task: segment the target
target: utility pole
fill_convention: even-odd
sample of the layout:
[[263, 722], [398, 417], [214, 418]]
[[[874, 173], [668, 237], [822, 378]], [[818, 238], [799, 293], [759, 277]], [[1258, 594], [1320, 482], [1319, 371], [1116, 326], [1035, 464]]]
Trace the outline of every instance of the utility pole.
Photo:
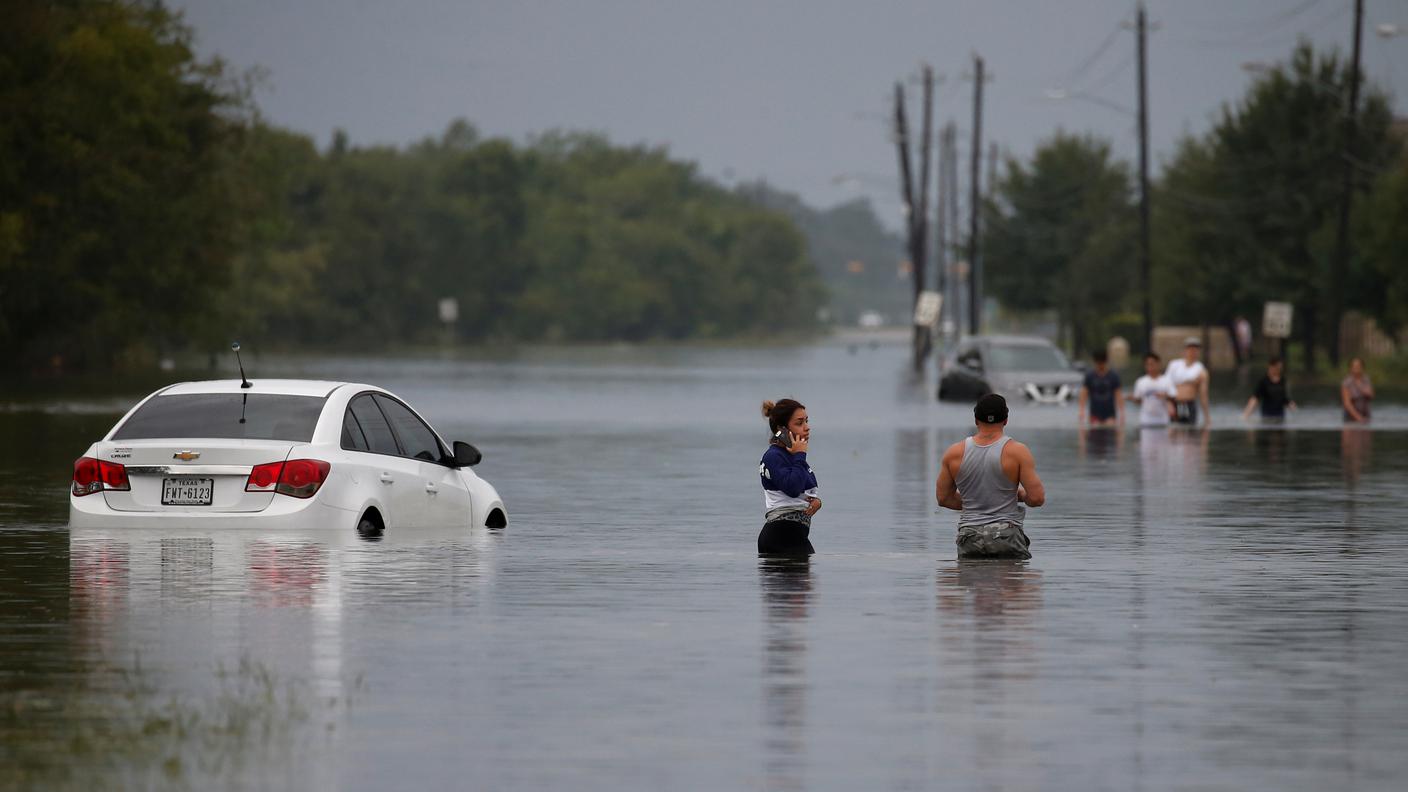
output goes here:
[[1357, 133], [1357, 111], [1360, 75], [1363, 0], [1355, 0], [1352, 58], [1348, 99], [1344, 121], [1344, 133], [1342, 156], [1342, 189], [1337, 229], [1334, 266], [1330, 280], [1330, 325], [1329, 352], [1332, 365], [1338, 368], [1340, 361], [1340, 331], [1343, 294], [1343, 281], [1347, 273], [1349, 258], [1349, 240], [1348, 229], [1353, 197], [1353, 161], [1351, 157]]
[[948, 172], [952, 165], [949, 159], [949, 141], [950, 127], [946, 125], [939, 135], [938, 161], [936, 170], [935, 247], [936, 275], [935, 288], [943, 297], [943, 309], [946, 313], [951, 310], [947, 293], [947, 269], [949, 257], [948, 245], [949, 231], [947, 227], [948, 197], [946, 189]]
[[969, 334], [977, 335], [980, 331], [982, 320], [981, 288], [982, 272], [980, 257], [980, 219], [981, 197], [980, 172], [982, 155], [981, 134], [983, 87], [984, 83], [984, 63], [982, 58], [974, 54], [974, 93], [970, 183], [970, 195], [969, 278]]
[[[927, 240], [929, 171], [931, 155], [934, 75], [931, 66], [925, 65], [922, 70], [923, 100], [922, 136], [920, 143], [920, 166], [917, 203], [910, 217], [912, 225], [911, 237], [914, 293], [912, 308], [917, 306], [920, 294], [924, 291], [929, 258]], [[922, 371], [930, 349], [931, 342], [929, 326], [922, 327], [916, 324], [914, 328], [913, 351], [913, 367], [916, 373]]]
[[1145, 8], [1142, 2], [1138, 4], [1136, 28], [1137, 52], [1139, 163], [1140, 202], [1139, 207], [1140, 229], [1140, 268], [1143, 297], [1142, 304], [1144, 331], [1144, 352], [1153, 351], [1153, 331], [1151, 265], [1152, 256], [1151, 249], [1148, 143], [1147, 80], [1147, 51], [1146, 47], [1147, 31]]
[[963, 332], [961, 305], [961, 281], [956, 270], [953, 266], [956, 262], [960, 234], [959, 205], [959, 166], [957, 148], [957, 128], [951, 121], [946, 127], [949, 168], [947, 173], [948, 181], [946, 188], [948, 192], [948, 219], [947, 226], [951, 235], [949, 255], [950, 267], [948, 281], [950, 295], [945, 300], [953, 304], [954, 327], [956, 334], [961, 336]]
[[[910, 258], [911, 276], [915, 284], [914, 301], [918, 298], [918, 285], [923, 277], [918, 274], [922, 269], [922, 261], [916, 259], [915, 222], [915, 205], [910, 158], [910, 151], [907, 118], [905, 110], [903, 83], [895, 82], [895, 139], [901, 179], [901, 195], [903, 206], [906, 235], [907, 251]], [[914, 359], [912, 363], [917, 372], [920, 364], [918, 342], [918, 330], [917, 325], [914, 329]], [[915, 306], [912, 300], [911, 313]]]

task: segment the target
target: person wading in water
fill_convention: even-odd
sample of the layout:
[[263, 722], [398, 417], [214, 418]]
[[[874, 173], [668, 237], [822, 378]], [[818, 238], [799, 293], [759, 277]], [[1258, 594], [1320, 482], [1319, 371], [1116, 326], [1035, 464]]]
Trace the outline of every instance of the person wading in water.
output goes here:
[[763, 415], [768, 421], [771, 437], [769, 445], [760, 462], [759, 469], [764, 498], [765, 523], [758, 537], [758, 553], [765, 554], [810, 555], [815, 551], [808, 538], [811, 518], [821, 507], [816, 478], [807, 461], [810, 427], [805, 407], [794, 399], [782, 399], [776, 402], [766, 401], [762, 404]]
[[1025, 506], [1040, 507], [1045, 501], [1044, 486], [1036, 472], [1034, 457], [1028, 447], [1004, 435], [1008, 414], [1007, 404], [999, 394], [989, 394], [978, 401], [974, 409], [977, 431], [975, 435], [952, 445], [944, 453], [936, 486], [936, 496], [940, 506], [961, 512], [956, 540], [959, 558], [1030, 558], [1029, 541], [1023, 530]]

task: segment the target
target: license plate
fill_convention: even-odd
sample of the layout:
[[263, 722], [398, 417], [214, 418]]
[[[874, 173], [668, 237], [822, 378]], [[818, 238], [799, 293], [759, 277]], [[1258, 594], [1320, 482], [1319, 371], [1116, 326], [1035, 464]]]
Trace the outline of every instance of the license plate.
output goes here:
[[163, 482], [161, 504], [166, 505], [195, 505], [206, 506], [211, 505], [213, 498], [213, 478], [165, 478]]

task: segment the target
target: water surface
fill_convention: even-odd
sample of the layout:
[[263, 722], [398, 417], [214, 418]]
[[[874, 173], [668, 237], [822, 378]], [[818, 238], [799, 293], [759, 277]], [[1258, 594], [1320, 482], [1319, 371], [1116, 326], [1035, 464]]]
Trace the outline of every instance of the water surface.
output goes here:
[[[11, 787], [251, 788], [890, 789], [1398, 789], [1407, 769], [1408, 535], [1403, 528], [1408, 411], [1378, 405], [1373, 430], [1343, 429], [1333, 405], [1310, 405], [1284, 427], [1258, 428], [1237, 420], [1239, 403], [1216, 404], [1213, 431], [1077, 431], [1073, 409], [1014, 408], [1009, 431], [1034, 449], [1049, 503], [1029, 516], [1031, 562], [957, 563], [953, 553], [954, 516], [933, 506], [937, 456], [971, 430], [971, 412], [906, 381], [902, 348], [829, 345], [791, 349], [539, 349], [491, 360], [260, 360], [260, 373], [351, 379], [385, 385], [424, 411], [448, 438], [475, 442], [512, 515], [506, 531], [392, 532], [375, 544], [335, 530], [305, 533], [131, 531], [68, 533], [65, 490], [70, 462], [141, 393], [35, 401], [0, 411], [0, 437], [13, 450], [0, 465], [0, 785]], [[824, 505], [812, 532], [819, 553], [808, 561], [759, 560], [753, 548], [762, 510], [755, 468], [766, 438], [758, 402], [787, 394], [808, 404]]]

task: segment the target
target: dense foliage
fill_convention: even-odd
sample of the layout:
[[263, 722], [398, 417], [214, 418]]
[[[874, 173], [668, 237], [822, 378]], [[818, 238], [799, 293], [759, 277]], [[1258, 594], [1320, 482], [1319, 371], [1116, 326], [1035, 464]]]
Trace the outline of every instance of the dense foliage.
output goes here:
[[[404, 148], [352, 146], [341, 133], [324, 152], [305, 136], [267, 126], [220, 64], [196, 61], [186, 28], [159, 4], [100, 0], [12, 0], [0, 36], [0, 353], [12, 366], [104, 366], [182, 349], [216, 350], [231, 337], [287, 348], [359, 343], [380, 345], [431, 341], [674, 339], [802, 332], [815, 326], [824, 293], [801, 236], [788, 218], [699, 177], [694, 167], [653, 148], [614, 146], [593, 135], [552, 134], [524, 146], [480, 137], [467, 122], [455, 122], [441, 136]], [[442, 324], [438, 304], [454, 297], [460, 310], [454, 323]]]
[[237, 106], [232, 92], [219, 88], [219, 66], [194, 61], [187, 31], [159, 7], [111, 2], [54, 3], [37, 0], [8, 0], [0, 30], [0, 354], [8, 360], [62, 357], [77, 361], [111, 360], [139, 336], [159, 345], [205, 312], [226, 281], [226, 262], [233, 248], [234, 219], [225, 204], [226, 155], [235, 122], [221, 114]]
[[[1404, 217], [1374, 217], [1362, 198], [1402, 145], [1388, 136], [1391, 115], [1386, 97], [1371, 86], [1361, 101], [1354, 140], [1347, 140], [1343, 118], [1350, 77], [1348, 65], [1333, 55], [1316, 57], [1308, 45], [1301, 45], [1288, 62], [1264, 74], [1237, 105], [1224, 108], [1220, 119], [1204, 138], [1185, 140], [1168, 169], [1157, 195], [1158, 248], [1156, 282], [1161, 317], [1173, 323], [1226, 323], [1239, 315], [1258, 318], [1265, 300], [1294, 302], [1301, 338], [1308, 353], [1327, 340], [1331, 291], [1337, 278], [1343, 285], [1357, 281], [1364, 259], [1349, 272], [1335, 272], [1333, 242], [1342, 192], [1343, 164], [1347, 156], [1355, 167], [1354, 185], [1362, 229], [1372, 235], [1371, 225], [1402, 224]], [[1349, 307], [1372, 308], [1356, 299]]]
[[1108, 143], [1089, 137], [1059, 133], [1038, 148], [1029, 165], [1010, 159], [986, 209], [985, 259], [987, 289], [1007, 306], [1019, 310], [1055, 311], [1062, 325], [1070, 328], [1075, 349], [1084, 351], [1088, 342], [1100, 338], [1107, 318], [1125, 308], [1135, 287], [1134, 206], [1129, 167], [1113, 160]]
[[[1336, 279], [1344, 289], [1344, 308], [1365, 311], [1390, 331], [1408, 326], [1408, 236], [1408, 181], [1402, 160], [1390, 167], [1406, 141], [1391, 134], [1388, 99], [1371, 84], [1363, 92], [1353, 140], [1345, 140], [1344, 107], [1350, 76], [1348, 66], [1335, 55], [1318, 55], [1302, 44], [1287, 62], [1261, 75], [1241, 101], [1224, 109], [1217, 123], [1204, 135], [1184, 138], [1153, 190], [1153, 304], [1157, 323], [1227, 325], [1240, 315], [1257, 321], [1266, 300], [1294, 302], [1301, 344], [1308, 357], [1328, 342], [1330, 296]], [[1029, 163], [1009, 162], [986, 209], [986, 277], [990, 293], [1012, 309], [1056, 311], [1080, 348], [1137, 313], [1140, 303], [1135, 205], [1129, 165], [1112, 161], [1107, 143], [1059, 133], [1039, 147]], [[1354, 166], [1353, 258], [1345, 272], [1335, 271], [1333, 245], [1346, 156]]]

